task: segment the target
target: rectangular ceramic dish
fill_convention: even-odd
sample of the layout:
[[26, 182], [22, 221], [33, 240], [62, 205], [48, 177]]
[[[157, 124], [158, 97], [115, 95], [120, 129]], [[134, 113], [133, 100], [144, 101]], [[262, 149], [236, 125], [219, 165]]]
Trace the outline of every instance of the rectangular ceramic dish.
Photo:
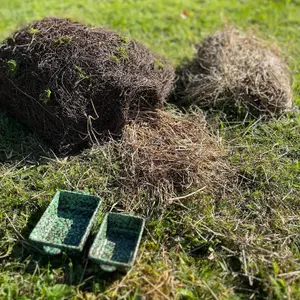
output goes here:
[[29, 240], [35, 243], [35, 245], [40, 246], [47, 254], [58, 254], [64, 251], [74, 253], [82, 251], [84, 245], [92, 227], [95, 218], [101, 204], [100, 198], [96, 196], [91, 196], [86, 194], [68, 191], [58, 191], [55, 195], [48, 207], [35, 227], [29, 236]]
[[116, 213], [107, 213], [103, 220], [99, 231], [93, 243], [89, 253], [89, 258], [94, 261], [100, 264], [101, 268], [106, 271], [115, 271], [115, 270], [127, 272], [132, 266], [136, 257], [138, 249], [141, 239], [145, 223], [144, 219], [140, 217]]

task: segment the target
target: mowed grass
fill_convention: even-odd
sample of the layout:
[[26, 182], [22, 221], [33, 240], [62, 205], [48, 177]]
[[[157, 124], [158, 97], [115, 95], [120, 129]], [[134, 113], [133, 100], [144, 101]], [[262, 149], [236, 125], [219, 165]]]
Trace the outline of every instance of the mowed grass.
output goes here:
[[[80, 259], [64, 256], [49, 258], [34, 252], [27, 241], [28, 236], [57, 189], [85, 190], [102, 196], [107, 211], [118, 202], [118, 191], [113, 183], [118, 177], [119, 167], [114, 157], [108, 157], [105, 148], [89, 150], [75, 157], [57, 158], [45, 144], [25, 128], [1, 113], [0, 122], [0, 299], [106, 299], [221, 299], [300, 299], [300, 117], [297, 111], [276, 120], [244, 122], [229, 122], [219, 114], [214, 116], [214, 126], [216, 131], [230, 147], [229, 161], [240, 174], [224, 198], [217, 199], [201, 194], [188, 198], [183, 205], [172, 205], [159, 215], [147, 220], [145, 232], [136, 264], [126, 276], [102, 274], [98, 267], [87, 260], [87, 248]], [[104, 26], [128, 34], [147, 45], [150, 49], [166, 57], [176, 66], [185, 58], [193, 56], [194, 46], [207, 35], [227, 24], [233, 24], [242, 29], [251, 29], [266, 39], [279, 45], [288, 61], [294, 78], [294, 99], [299, 105], [300, 75], [300, 1], [197, 1], [193, 0], [95, 1], [90, 0], [42, 1], [0, 0], [0, 36], [2, 40], [13, 31], [33, 20], [47, 16], [67, 17], [96, 26]], [[184, 9], [186, 18], [181, 16]]]

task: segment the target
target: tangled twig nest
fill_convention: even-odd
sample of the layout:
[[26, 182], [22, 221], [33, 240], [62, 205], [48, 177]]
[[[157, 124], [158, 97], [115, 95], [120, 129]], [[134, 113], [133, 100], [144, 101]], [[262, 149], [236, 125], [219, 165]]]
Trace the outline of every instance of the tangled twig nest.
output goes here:
[[[207, 193], [221, 193], [229, 178], [229, 169], [225, 159], [226, 151], [222, 141], [210, 133], [205, 120], [201, 112], [190, 113], [186, 115], [171, 111], [167, 112], [158, 110], [144, 115], [142, 122], [136, 122], [125, 126], [122, 139], [119, 143], [115, 143], [115, 149], [119, 156], [121, 168], [119, 183], [124, 194], [123, 203], [127, 211], [137, 206], [146, 209], [148, 215], [151, 207], [156, 205], [162, 208], [178, 198], [178, 194], [184, 195], [199, 189]], [[142, 193], [147, 193], [147, 197], [143, 198]]]
[[276, 51], [271, 49], [262, 41], [249, 34], [245, 35], [233, 28], [230, 28], [225, 30], [217, 32], [211, 36], [207, 37], [199, 47], [197, 53], [191, 62], [181, 68], [180, 73], [181, 104], [194, 104], [204, 107], [223, 107], [236, 105], [237, 107], [241, 104], [249, 108], [268, 114], [279, 114], [283, 112], [291, 110], [293, 103], [293, 99], [291, 87], [291, 77], [288, 67], [284, 61]]
[[165, 60], [153, 54], [143, 46], [130, 38], [102, 28], [93, 28], [62, 19], [49, 18], [33, 23], [17, 32], [0, 46], [0, 105], [20, 121], [27, 125], [51, 143], [53, 150], [63, 153], [76, 150], [86, 146], [90, 140], [94, 142], [105, 138], [109, 135], [118, 135], [127, 121], [133, 118], [140, 111], [161, 107], [165, 98], [171, 90], [174, 76], [174, 69], [167, 64]]

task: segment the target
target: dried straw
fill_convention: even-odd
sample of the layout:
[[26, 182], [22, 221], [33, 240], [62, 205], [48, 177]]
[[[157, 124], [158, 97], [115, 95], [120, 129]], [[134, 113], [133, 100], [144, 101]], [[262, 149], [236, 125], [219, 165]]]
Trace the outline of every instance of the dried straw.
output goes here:
[[201, 112], [195, 112], [184, 115], [173, 111], [166, 112], [158, 110], [142, 116], [143, 121], [126, 125], [123, 131], [123, 137], [120, 143], [115, 143], [115, 149], [119, 156], [121, 172], [119, 182], [123, 196], [123, 206], [129, 211], [138, 207], [149, 214], [154, 206], [162, 208], [176, 200], [186, 199], [198, 192], [220, 194], [228, 181], [230, 172], [225, 158], [226, 150], [221, 140], [210, 133], [205, 120]]
[[252, 108], [266, 114], [279, 114], [292, 109], [293, 103], [293, 98], [291, 86], [291, 77], [288, 67], [282, 58], [276, 50], [272, 49], [263, 41], [250, 34], [244, 34], [233, 28], [229, 28], [222, 31], [219, 31], [205, 39], [202, 44], [198, 47], [198, 51], [193, 60], [181, 68], [179, 72], [180, 74], [179, 89], [181, 89], [181, 104], [195, 104], [201, 107], [232, 107], [241, 105]]

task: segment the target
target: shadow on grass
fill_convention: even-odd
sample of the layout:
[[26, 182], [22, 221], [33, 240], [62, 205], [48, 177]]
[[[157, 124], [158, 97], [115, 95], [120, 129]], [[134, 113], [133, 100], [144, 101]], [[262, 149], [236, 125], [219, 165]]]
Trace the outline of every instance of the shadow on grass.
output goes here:
[[47, 145], [37, 137], [28, 129], [21, 124], [0, 111], [0, 163], [21, 164], [30, 164], [35, 163], [40, 160], [44, 156], [53, 156], [50, 151]]

